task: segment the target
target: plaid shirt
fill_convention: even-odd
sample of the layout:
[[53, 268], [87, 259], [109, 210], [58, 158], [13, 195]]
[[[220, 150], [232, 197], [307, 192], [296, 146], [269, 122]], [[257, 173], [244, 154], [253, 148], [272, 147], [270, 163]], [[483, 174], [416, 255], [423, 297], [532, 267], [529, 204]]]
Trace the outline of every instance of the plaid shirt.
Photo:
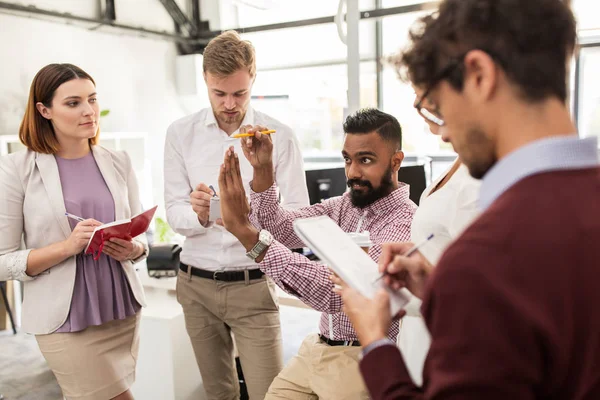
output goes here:
[[[251, 202], [252, 208], [251, 221], [257, 228], [268, 230], [276, 239], [268, 249], [263, 260], [260, 264], [260, 269], [272, 278], [278, 286], [316, 310], [321, 311], [320, 330], [322, 335], [335, 340], [357, 340], [357, 335], [348, 317], [341, 311], [342, 305], [341, 297], [332, 292], [333, 284], [329, 279], [330, 271], [325, 265], [311, 260], [288, 249], [304, 247], [304, 243], [294, 234], [293, 223], [295, 219], [326, 215], [333, 219], [346, 232], [369, 231], [373, 245], [369, 251], [369, 256], [377, 262], [381, 253], [381, 244], [389, 242], [403, 242], [409, 240], [411, 223], [416, 206], [409, 198], [409, 186], [402, 183], [399, 188], [387, 196], [362, 209], [353, 206], [348, 193], [315, 205], [294, 210], [282, 208], [278, 202], [277, 189], [275, 185], [261, 193], [251, 192]], [[390, 329], [389, 337], [395, 340], [399, 331], [398, 322], [394, 321]]]

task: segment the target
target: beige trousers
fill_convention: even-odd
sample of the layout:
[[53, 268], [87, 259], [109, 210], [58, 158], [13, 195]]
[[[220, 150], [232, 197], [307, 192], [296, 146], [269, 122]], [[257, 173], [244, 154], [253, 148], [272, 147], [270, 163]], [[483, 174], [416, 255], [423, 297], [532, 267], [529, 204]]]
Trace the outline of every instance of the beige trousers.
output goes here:
[[177, 299], [183, 308], [186, 326], [200, 371], [208, 400], [239, 400], [239, 385], [234, 360], [234, 345], [231, 333], [235, 339], [235, 343], [242, 367], [250, 400], [262, 400], [273, 380], [281, 370], [283, 365], [283, 357], [278, 303], [274, 283], [265, 277], [255, 280], [236, 282], [222, 282], [190, 275], [180, 271], [177, 280]]
[[362, 347], [330, 346], [321, 342], [317, 334], [307, 336], [303, 342], [297, 355], [288, 363], [280, 374], [275, 379], [270, 387], [265, 400], [287, 399], [298, 400], [311, 400], [315, 399], [330, 400], [360, 400], [370, 398], [359, 370], [359, 357]]

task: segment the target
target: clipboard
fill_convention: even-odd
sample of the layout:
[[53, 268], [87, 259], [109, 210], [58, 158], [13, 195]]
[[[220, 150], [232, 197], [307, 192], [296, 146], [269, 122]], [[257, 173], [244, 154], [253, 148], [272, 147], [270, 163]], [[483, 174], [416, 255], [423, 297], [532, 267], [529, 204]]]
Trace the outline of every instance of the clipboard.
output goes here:
[[394, 291], [381, 281], [376, 279], [380, 276], [377, 263], [373, 260], [330, 218], [326, 216], [320, 216], [295, 220], [293, 224], [294, 231], [315, 254], [342, 279], [351, 287], [367, 298], [373, 298], [379, 289], [383, 288], [390, 294], [390, 310], [393, 317], [409, 302], [410, 295], [403, 291]]

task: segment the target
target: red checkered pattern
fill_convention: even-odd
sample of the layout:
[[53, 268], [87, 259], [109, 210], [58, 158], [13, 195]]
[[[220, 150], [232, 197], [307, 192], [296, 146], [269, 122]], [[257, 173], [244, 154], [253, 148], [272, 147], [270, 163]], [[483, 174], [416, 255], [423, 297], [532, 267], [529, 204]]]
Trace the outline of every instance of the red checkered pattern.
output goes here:
[[[294, 234], [293, 223], [294, 219], [326, 215], [333, 219], [346, 232], [355, 232], [360, 227], [360, 231], [369, 231], [373, 244], [368, 255], [377, 262], [381, 252], [381, 244], [389, 242], [402, 242], [410, 240], [410, 229], [416, 206], [409, 198], [409, 186], [402, 184], [399, 188], [389, 195], [362, 209], [353, 206], [348, 193], [312, 206], [294, 210], [282, 208], [278, 202], [277, 189], [275, 185], [266, 191], [259, 193], [251, 192], [252, 222], [257, 228], [269, 230], [276, 239], [269, 248], [259, 267], [273, 279], [278, 286], [288, 293], [295, 296], [314, 309], [323, 312], [320, 322], [320, 333], [327, 337], [336, 340], [357, 340], [356, 333], [346, 315], [341, 311], [342, 301], [340, 297], [332, 292], [333, 285], [329, 279], [330, 272], [327, 267], [290, 250], [303, 247], [304, 243]], [[398, 323], [394, 321], [388, 336], [395, 340], [399, 332]], [[330, 319], [333, 330], [330, 333]]]

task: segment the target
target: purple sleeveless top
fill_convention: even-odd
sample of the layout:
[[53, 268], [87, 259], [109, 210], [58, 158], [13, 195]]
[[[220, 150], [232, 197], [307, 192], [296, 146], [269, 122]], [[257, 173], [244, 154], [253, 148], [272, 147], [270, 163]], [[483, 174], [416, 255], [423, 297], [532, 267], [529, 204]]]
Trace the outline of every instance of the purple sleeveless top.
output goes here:
[[[110, 321], [124, 319], [137, 313], [141, 307], [134, 297], [120, 262], [102, 253], [96, 262], [91, 255], [77, 254], [76, 259], [76, 272], [74, 288], [69, 314], [65, 322], [56, 332], [75, 332], [83, 330], [90, 326], [100, 325]], [[66, 211], [85, 219], [93, 218], [103, 223], [115, 221], [115, 208], [113, 198], [96, 163], [92, 152], [80, 159], [63, 159], [56, 156]], [[71, 230], [76, 226], [77, 221], [70, 219]]]

